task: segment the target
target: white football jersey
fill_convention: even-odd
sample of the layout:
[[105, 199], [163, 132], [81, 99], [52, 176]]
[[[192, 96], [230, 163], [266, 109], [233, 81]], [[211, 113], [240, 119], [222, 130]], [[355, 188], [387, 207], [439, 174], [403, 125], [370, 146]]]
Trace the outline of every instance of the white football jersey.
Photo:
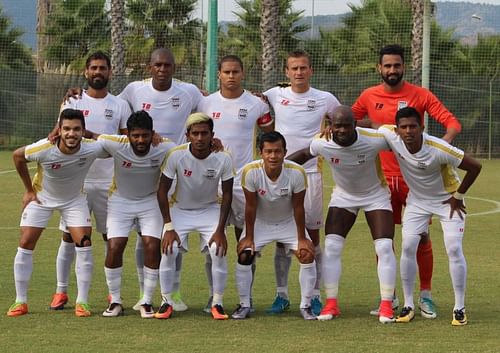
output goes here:
[[403, 141], [395, 131], [395, 125], [384, 125], [378, 129], [383, 134], [394, 153], [397, 159], [404, 178], [409, 188], [408, 202], [418, 200], [427, 200], [444, 201], [450, 198], [450, 194], [455, 192], [460, 184], [460, 180], [456, 171], [456, 167], [460, 165], [464, 156], [464, 152], [456, 147], [452, 146], [442, 139], [423, 133], [423, 141], [421, 150], [413, 154], [410, 153]]
[[122, 198], [133, 200], [139, 200], [149, 197], [157, 192], [161, 173], [167, 154], [176, 144], [165, 138], [161, 143], [156, 146], [151, 145], [149, 152], [144, 156], [137, 156], [133, 150], [127, 136], [113, 135], [100, 135], [98, 141], [102, 141], [104, 149], [113, 157], [114, 163], [114, 171], [113, 182], [110, 189], [110, 195], [115, 193]]
[[246, 91], [240, 97], [232, 99], [224, 98], [219, 91], [203, 98], [198, 107], [199, 111], [203, 112], [213, 119], [215, 136], [221, 140], [224, 147], [232, 156], [235, 169], [239, 171], [244, 165], [252, 161], [255, 148], [256, 131], [255, 129], [257, 125], [262, 127], [271, 125], [273, 121], [269, 113], [269, 107], [259, 98]]
[[37, 162], [37, 171], [33, 178], [33, 187], [40, 199], [45, 199], [57, 202], [63, 202], [71, 200], [81, 194], [85, 178], [89, 169], [96, 158], [104, 158], [109, 155], [104, 151], [102, 143], [88, 139], [82, 139], [80, 150], [72, 154], [65, 154], [60, 151], [56, 144], [53, 144], [46, 139], [43, 139], [35, 143], [25, 147], [25, 160]]
[[153, 127], [156, 133], [171, 140], [177, 144], [184, 143], [186, 129], [185, 124], [188, 117], [192, 112], [197, 110], [198, 104], [202, 98], [202, 94], [195, 85], [176, 80], [172, 80], [172, 85], [167, 91], [159, 91], [153, 88], [151, 79], [133, 82], [127, 85], [124, 90], [120, 93], [119, 97], [127, 101], [134, 112], [143, 110], [149, 113], [153, 120]]
[[227, 181], [235, 176], [231, 156], [225, 152], [211, 153], [206, 159], [196, 159], [189, 150], [190, 142], [177, 147], [169, 153], [163, 173], [169, 179], [176, 179], [176, 183], [175, 190], [172, 196], [172, 200], [178, 208], [185, 209], [198, 209], [205, 208], [218, 202], [218, 186], [221, 181]]
[[382, 171], [379, 156], [380, 151], [390, 149], [383, 135], [375, 130], [356, 127], [357, 139], [351, 146], [345, 147], [336, 144], [333, 140], [327, 141], [322, 138], [315, 138], [310, 145], [310, 153], [314, 156], [322, 156], [331, 169], [333, 178], [335, 182], [335, 187], [353, 195], [359, 196], [373, 193], [382, 187], [387, 187], [386, 179]]
[[[311, 87], [306, 93], [296, 93], [292, 91], [291, 87], [274, 87], [264, 92], [275, 112], [275, 130], [281, 133], [286, 138], [288, 154], [292, 154], [298, 150], [309, 147], [312, 140], [321, 130], [321, 123], [325, 113], [331, 114], [336, 107], [340, 104], [336, 97], [328, 92], [319, 90]], [[302, 165], [307, 172], [317, 172], [319, 168], [317, 157]]]
[[[70, 98], [69, 102], [62, 105], [61, 110], [69, 108], [80, 110], [84, 114], [86, 129], [99, 134], [118, 134], [121, 129], [126, 129], [127, 125], [127, 121], [131, 113], [130, 107], [127, 102], [109, 93], [103, 98], [95, 98], [91, 97], [84, 91], [80, 99], [76, 99]], [[86, 182], [110, 183], [112, 179], [113, 160], [109, 158], [104, 159], [97, 159], [91, 167], [87, 175]]]
[[241, 181], [242, 187], [248, 191], [257, 193], [257, 212], [256, 217], [258, 222], [273, 223], [278, 223], [293, 218], [292, 195], [300, 192], [306, 189], [307, 185], [307, 180], [305, 170], [299, 165], [290, 161], [284, 161], [282, 172], [276, 181], [272, 181], [267, 175], [264, 169], [264, 164], [263, 160], [257, 160], [248, 164], [243, 167]]

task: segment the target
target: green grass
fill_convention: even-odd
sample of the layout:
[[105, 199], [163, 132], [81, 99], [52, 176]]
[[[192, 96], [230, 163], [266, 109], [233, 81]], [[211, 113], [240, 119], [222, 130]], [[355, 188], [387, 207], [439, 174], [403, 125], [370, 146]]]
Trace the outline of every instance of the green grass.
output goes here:
[[[184, 313], [175, 313], [171, 320], [144, 320], [129, 308], [138, 300], [133, 250], [136, 236], [131, 236], [126, 255], [122, 294], [127, 314], [119, 318], [101, 318], [100, 313], [105, 309], [107, 292], [103, 270], [103, 243], [98, 235], [94, 236], [95, 269], [90, 301], [95, 316], [88, 318], [75, 318], [72, 303], [67, 311], [51, 312], [47, 308], [55, 287], [55, 259], [59, 242], [56, 216], [39, 241], [34, 257], [34, 268], [29, 294], [30, 314], [19, 318], [10, 318], [0, 314], [0, 352], [213, 352], [416, 352], [499, 352], [500, 308], [497, 300], [499, 291], [498, 269], [500, 265], [500, 248], [498, 244], [498, 213], [479, 215], [474, 213], [491, 211], [499, 206], [493, 202], [500, 202], [500, 192], [496, 185], [500, 171], [500, 161], [483, 161], [483, 171], [477, 183], [468, 193], [467, 207], [472, 217], [468, 217], [464, 249], [468, 263], [468, 287], [466, 301], [470, 324], [465, 327], [454, 327], [450, 325], [453, 296], [441, 231], [437, 220], [432, 224], [432, 233], [435, 263], [434, 267], [433, 294], [438, 307], [438, 319], [426, 320], [417, 315], [411, 324], [383, 325], [367, 314], [376, 304], [378, 293], [374, 250], [364, 217], [360, 217], [348, 238], [343, 259], [343, 269], [339, 301], [342, 312], [340, 319], [327, 322], [307, 322], [301, 319], [298, 310], [300, 298], [298, 283], [298, 264], [294, 261], [290, 278], [291, 311], [281, 316], [267, 316], [264, 311], [274, 297], [273, 248], [268, 246], [258, 263], [254, 291], [254, 299], [257, 311], [249, 320], [216, 322], [201, 311], [206, 303], [208, 294], [202, 257], [197, 251], [198, 237], [192, 234], [190, 247], [192, 251], [185, 256], [181, 285], [183, 296], [190, 309]], [[0, 249], [0, 309], [6, 312], [15, 297], [12, 268], [18, 240], [18, 226], [23, 185], [14, 171], [9, 152], [0, 152], [0, 197], [1, 201], [0, 224], [2, 245]], [[231, 232], [229, 259], [230, 271], [225, 300], [225, 308], [230, 312], [238, 302], [234, 280], [235, 242]], [[75, 280], [73, 274], [69, 292], [71, 304], [75, 298]], [[400, 252], [400, 229], [396, 228], [396, 252]], [[325, 173], [325, 185], [331, 185], [330, 173]], [[325, 205], [329, 197], [330, 188], [325, 188]], [[399, 296], [402, 300], [402, 292], [398, 284]]]

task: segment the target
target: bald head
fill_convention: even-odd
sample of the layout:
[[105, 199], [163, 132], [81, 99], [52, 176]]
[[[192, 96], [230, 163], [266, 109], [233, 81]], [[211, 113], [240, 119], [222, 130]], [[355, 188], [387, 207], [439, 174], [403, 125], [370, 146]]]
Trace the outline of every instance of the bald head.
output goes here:
[[175, 72], [175, 61], [174, 56], [170, 49], [164, 48], [158, 48], [151, 53], [149, 66], [149, 70], [151, 74], [152, 78], [152, 84], [155, 89], [162, 91], [166, 91], [171, 87], [172, 83], [172, 79]]
[[163, 48], [158, 48], [152, 51], [150, 57], [150, 64], [154, 62], [154, 61], [163, 56], [164, 57], [168, 57], [169, 61], [171, 61], [174, 65], [175, 63], [175, 58], [171, 50], [167, 48], [165, 48], [161, 47]]
[[354, 125], [355, 120], [354, 117], [351, 107], [346, 105], [341, 105], [337, 107], [336, 107], [333, 112], [331, 117], [330, 118], [332, 124], [335, 124], [335, 121], [342, 120], [343, 123], [351, 122]]
[[333, 112], [332, 116], [330, 117], [333, 139], [338, 145], [347, 147], [351, 145], [355, 142], [357, 137], [355, 129], [356, 124], [353, 113], [350, 106], [343, 105], [339, 105]]

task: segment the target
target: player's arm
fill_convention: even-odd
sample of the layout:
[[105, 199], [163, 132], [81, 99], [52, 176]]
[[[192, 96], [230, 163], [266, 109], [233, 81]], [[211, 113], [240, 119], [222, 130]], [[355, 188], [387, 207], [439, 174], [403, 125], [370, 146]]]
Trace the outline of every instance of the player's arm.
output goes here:
[[220, 211], [219, 222], [216, 230], [210, 240], [208, 244], [210, 247], [213, 242], [215, 242], [217, 247], [216, 251], [216, 255], [219, 256], [219, 250], [220, 252], [220, 256], [226, 256], [227, 252], [227, 240], [225, 232], [227, 220], [231, 209], [232, 197], [233, 184], [234, 178], [228, 180], [222, 181], [222, 201]]
[[242, 252], [247, 249], [251, 249], [251, 255], [253, 255], [255, 250], [254, 237], [254, 227], [256, 219], [257, 205], [257, 192], [252, 192], [243, 187], [245, 198], [245, 237], [240, 240], [237, 246], [237, 252], [239, 256]]
[[292, 193], [292, 202], [293, 212], [297, 230], [298, 243], [297, 254], [300, 258], [301, 250], [305, 250], [309, 252], [314, 257], [314, 247], [311, 240], [307, 239], [305, 233], [305, 216], [304, 201], [306, 190], [302, 191], [297, 193]]
[[269, 111], [264, 114], [257, 120], [257, 124], [260, 129], [263, 133], [266, 133], [274, 131], [275, 125], [274, 119], [272, 117]]
[[464, 195], [475, 181], [481, 170], [482, 166], [480, 162], [473, 158], [466, 155], [465, 154], [458, 168], [467, 171], [463, 179], [456, 192], [447, 200], [442, 203], [450, 203], [450, 217], [451, 219], [456, 211], [462, 220], [465, 213], [466, 215], [465, 206], [463, 202]]
[[27, 164], [29, 162], [25, 156], [25, 147], [17, 148], [13, 153], [13, 161], [16, 169], [22, 181], [25, 188], [25, 194], [23, 195], [22, 206], [22, 210], [26, 207], [29, 202], [34, 201], [40, 203], [37, 197], [36, 192], [33, 187]]
[[286, 157], [286, 159], [290, 160], [299, 164], [302, 165], [314, 157], [310, 152], [310, 148], [305, 148], [297, 151]]
[[57, 121], [54, 127], [48, 135], [47, 138], [51, 143], [55, 143], [60, 134], [59, 129], [59, 125]]
[[441, 138], [450, 144], [456, 136], [461, 130], [461, 125], [459, 121], [444, 105], [436, 96], [429, 91], [426, 104], [426, 109], [430, 116], [433, 118], [446, 128], [446, 134]]
[[180, 239], [175, 231], [171, 220], [169, 207], [168, 196], [168, 191], [170, 190], [173, 180], [169, 178], [162, 174], [160, 180], [157, 196], [158, 201], [164, 224], [162, 232], [162, 252], [167, 253], [168, 251], [173, 252], [173, 247], [177, 241], [176, 247], [180, 245]]

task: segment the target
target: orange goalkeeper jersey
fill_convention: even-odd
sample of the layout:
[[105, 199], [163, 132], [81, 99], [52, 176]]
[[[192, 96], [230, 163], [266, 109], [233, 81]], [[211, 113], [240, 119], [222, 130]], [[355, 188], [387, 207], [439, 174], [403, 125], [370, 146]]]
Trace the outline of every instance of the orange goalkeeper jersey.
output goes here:
[[[457, 119], [439, 100], [439, 99], [428, 90], [419, 86], [404, 82], [401, 90], [397, 92], [386, 92], [382, 84], [377, 85], [364, 90], [353, 105], [352, 110], [357, 120], [363, 119], [366, 115], [373, 122], [381, 124], [395, 124], [395, 116], [397, 111], [402, 108], [409, 106], [414, 108], [423, 116], [426, 111], [432, 119], [433, 118], [447, 129], [453, 128], [460, 132], [461, 128], [461, 124]], [[383, 171], [386, 176], [401, 176], [401, 172], [399, 166], [393, 153], [389, 151], [381, 151], [380, 155]]]

